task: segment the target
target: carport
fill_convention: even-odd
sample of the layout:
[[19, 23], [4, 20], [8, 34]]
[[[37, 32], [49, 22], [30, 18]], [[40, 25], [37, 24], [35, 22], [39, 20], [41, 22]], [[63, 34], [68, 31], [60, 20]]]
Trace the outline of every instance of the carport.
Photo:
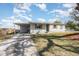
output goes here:
[[20, 26], [20, 33], [30, 33], [30, 24], [22, 23], [15, 23]]

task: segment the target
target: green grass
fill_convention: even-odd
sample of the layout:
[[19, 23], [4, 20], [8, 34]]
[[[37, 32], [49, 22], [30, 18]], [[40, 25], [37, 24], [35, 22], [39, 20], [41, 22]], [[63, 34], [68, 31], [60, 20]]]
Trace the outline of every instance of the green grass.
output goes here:
[[[53, 42], [53, 44], [51, 44], [51, 42], [48, 42], [48, 40], [47, 39], [41, 38], [40, 39], [35, 39], [38, 40], [38, 41], [35, 42], [36, 43], [36, 46], [40, 54], [46, 56], [49, 55], [50, 57], [51, 55], [57, 55], [57, 56], [60, 55], [60, 56], [63, 56], [66, 55], [66, 56], [74, 56], [74, 55], [79, 55], [79, 41], [76, 40], [61, 40], [61, 39], [51, 39], [52, 42]], [[41, 50], [42, 52], [40, 52]], [[48, 45], [48, 44], [50, 44]], [[50, 45], [50, 46], [49, 45]]]
[[[60, 36], [54, 35], [46, 35], [48, 34], [43, 35], [39, 34], [40, 35], [35, 35], [33, 38], [34, 41], [38, 50], [40, 55], [47, 56], [75, 56], [79, 55], [79, 41], [77, 40], [70, 40], [69, 38], [67, 39], [63, 39], [65, 38], [61, 39]], [[60, 33], [60, 35], [61, 35], [61, 34]]]
[[43, 37], [41, 38], [51, 39], [62, 38], [62, 36], [68, 35], [71, 34], [79, 33], [79, 32], [52, 32], [54, 33], [50, 33], [38, 34], [33, 35], [33, 38], [36, 37], [34, 38], [38, 37], [36, 38]]

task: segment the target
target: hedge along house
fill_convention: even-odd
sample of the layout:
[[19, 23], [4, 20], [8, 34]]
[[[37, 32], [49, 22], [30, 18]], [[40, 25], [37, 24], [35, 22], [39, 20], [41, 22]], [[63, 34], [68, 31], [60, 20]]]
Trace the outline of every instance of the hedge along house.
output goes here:
[[66, 25], [61, 23], [55, 22], [51, 23], [41, 22], [29, 22], [27, 23], [14, 23], [19, 26], [20, 26], [20, 33], [30, 33], [34, 34], [37, 33], [41, 33], [54, 32], [58, 32], [65, 31], [66, 30], [65, 26]]

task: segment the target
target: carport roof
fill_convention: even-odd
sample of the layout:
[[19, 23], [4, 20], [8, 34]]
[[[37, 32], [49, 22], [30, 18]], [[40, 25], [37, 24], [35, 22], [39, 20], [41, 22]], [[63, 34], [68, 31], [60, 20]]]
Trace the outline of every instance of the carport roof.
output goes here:
[[[17, 25], [21, 25], [32, 24], [54, 24], [56, 23], [44, 22], [29, 22], [25, 23], [13, 23]], [[55, 24], [58, 25], [66, 25], [62, 23], [63, 24]]]

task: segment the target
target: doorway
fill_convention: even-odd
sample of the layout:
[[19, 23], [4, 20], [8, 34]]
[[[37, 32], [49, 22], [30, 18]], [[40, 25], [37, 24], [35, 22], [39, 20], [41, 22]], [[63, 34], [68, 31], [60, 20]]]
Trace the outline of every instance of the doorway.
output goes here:
[[30, 33], [30, 24], [24, 24], [20, 26], [20, 32], [23, 33]]
[[49, 24], [46, 24], [46, 32], [49, 32]]

